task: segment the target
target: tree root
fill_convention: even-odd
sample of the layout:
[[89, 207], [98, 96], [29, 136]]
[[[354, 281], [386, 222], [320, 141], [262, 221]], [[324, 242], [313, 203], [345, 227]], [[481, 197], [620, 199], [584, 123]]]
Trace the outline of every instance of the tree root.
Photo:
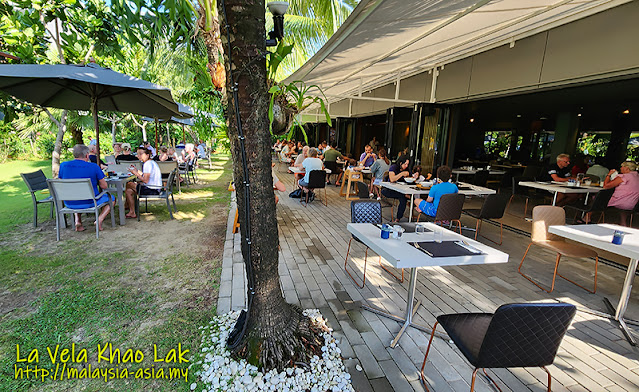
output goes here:
[[[287, 304], [290, 308], [290, 314], [285, 325], [275, 325], [259, 320], [251, 323], [242, 341], [231, 355], [237, 359], [244, 358], [250, 363], [264, 370], [276, 369], [282, 371], [288, 367], [294, 367], [296, 363], [308, 364], [313, 356], [317, 355], [321, 357], [322, 353], [321, 348], [324, 344], [324, 340], [321, 334], [323, 332], [319, 327], [312, 324], [310, 319], [302, 314], [302, 309], [295, 305]], [[276, 330], [267, 331], [270, 327]]]

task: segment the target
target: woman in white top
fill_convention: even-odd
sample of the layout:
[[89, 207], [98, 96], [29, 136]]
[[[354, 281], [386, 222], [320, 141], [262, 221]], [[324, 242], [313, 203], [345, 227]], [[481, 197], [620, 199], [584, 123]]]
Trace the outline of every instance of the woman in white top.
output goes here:
[[[140, 190], [140, 194], [149, 195], [159, 194], [162, 187], [162, 182], [161, 171], [157, 163], [151, 159], [151, 152], [146, 148], [142, 147], [137, 150], [137, 156], [143, 163], [143, 170], [141, 171], [131, 164], [129, 170], [142, 184]], [[136, 218], [135, 209], [135, 199], [137, 194], [136, 187], [136, 183], [132, 182], [128, 182], [126, 188], [126, 203], [129, 209], [129, 213], [125, 215], [128, 218]]]

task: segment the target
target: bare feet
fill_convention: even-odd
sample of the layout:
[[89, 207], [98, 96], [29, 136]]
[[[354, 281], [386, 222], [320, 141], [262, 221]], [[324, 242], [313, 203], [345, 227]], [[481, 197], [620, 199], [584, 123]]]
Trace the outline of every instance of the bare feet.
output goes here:
[[134, 214], [130, 215], [132, 214], [126, 214], [125, 217], [128, 218], [135, 218], [138, 217]]
[[77, 232], [81, 232], [86, 230], [81, 223], [76, 223], [75, 226], [75, 231]]

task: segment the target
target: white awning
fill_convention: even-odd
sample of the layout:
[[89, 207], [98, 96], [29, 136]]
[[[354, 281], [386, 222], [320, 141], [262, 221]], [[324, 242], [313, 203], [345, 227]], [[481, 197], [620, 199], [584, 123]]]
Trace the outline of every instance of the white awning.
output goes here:
[[[516, 41], [586, 17], [629, 2], [629, 0], [434, 0], [362, 0], [342, 26], [312, 58], [284, 82], [302, 80], [308, 85], [319, 85], [330, 103], [357, 97], [368, 91], [420, 73], [429, 71], [445, 65], [506, 44], [515, 45]], [[398, 91], [395, 97], [398, 103], [408, 103], [397, 99]], [[311, 94], [319, 94], [316, 88]]]

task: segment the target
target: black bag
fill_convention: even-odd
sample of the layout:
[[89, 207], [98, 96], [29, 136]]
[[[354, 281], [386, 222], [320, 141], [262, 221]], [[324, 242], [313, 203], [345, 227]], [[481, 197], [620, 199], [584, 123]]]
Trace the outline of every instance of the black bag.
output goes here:
[[302, 196], [302, 190], [303, 189], [299, 188], [290, 193], [289, 196], [291, 198], [301, 198]]

